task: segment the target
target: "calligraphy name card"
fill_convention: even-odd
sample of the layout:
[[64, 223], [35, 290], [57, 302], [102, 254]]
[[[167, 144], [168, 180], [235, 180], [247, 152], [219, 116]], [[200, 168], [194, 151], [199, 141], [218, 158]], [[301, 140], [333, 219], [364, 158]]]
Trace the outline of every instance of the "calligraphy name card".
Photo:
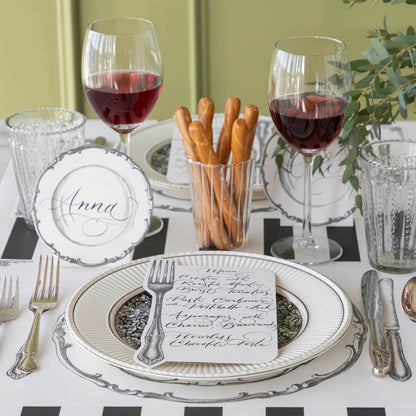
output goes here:
[[[189, 181], [186, 162], [186, 156], [182, 142], [181, 136], [178, 128], [175, 123], [172, 135], [171, 141], [171, 145], [169, 153], [168, 167], [166, 176], [169, 182], [181, 184], [188, 183]], [[214, 146], [218, 139], [221, 129], [213, 127], [213, 134]]]
[[[173, 288], [165, 293], [160, 314], [164, 336], [162, 347], [164, 358], [158, 365], [165, 361], [223, 363], [262, 363], [275, 359], [278, 353], [275, 277], [270, 271], [236, 267], [176, 265]], [[151, 316], [145, 330], [153, 325]]]

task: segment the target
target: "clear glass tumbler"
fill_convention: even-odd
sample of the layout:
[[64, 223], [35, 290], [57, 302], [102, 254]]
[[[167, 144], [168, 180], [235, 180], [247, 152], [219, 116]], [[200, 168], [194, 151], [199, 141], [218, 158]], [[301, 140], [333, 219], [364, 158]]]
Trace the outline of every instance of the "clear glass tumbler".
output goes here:
[[38, 109], [28, 109], [12, 115], [5, 120], [8, 131], [9, 143], [20, 200], [20, 207], [26, 223], [30, 228], [34, 228], [32, 212], [32, 201], [37, 182], [43, 171], [62, 153], [81, 146], [85, 144], [85, 128], [86, 118], [83, 114], [71, 110], [56, 108], [42, 108]]
[[247, 241], [253, 185], [253, 180], [256, 161], [252, 158], [243, 162], [225, 165], [208, 165], [188, 159], [187, 163], [190, 186], [193, 217], [196, 237], [200, 247], [207, 249], [227, 250], [243, 246]]
[[363, 148], [359, 158], [359, 163], [361, 170], [361, 192], [363, 200], [363, 209], [368, 255], [370, 264], [378, 270], [391, 273], [408, 273], [416, 270], [416, 142], [394, 141], [387, 141], [375, 142]]

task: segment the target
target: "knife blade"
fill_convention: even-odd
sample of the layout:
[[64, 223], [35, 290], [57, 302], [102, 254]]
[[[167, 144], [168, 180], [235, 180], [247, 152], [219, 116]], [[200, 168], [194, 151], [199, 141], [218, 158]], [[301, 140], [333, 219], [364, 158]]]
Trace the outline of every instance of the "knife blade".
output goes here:
[[378, 377], [382, 377], [386, 375], [389, 369], [390, 361], [390, 355], [384, 331], [383, 313], [384, 315], [382, 300], [380, 296], [378, 284], [377, 273], [373, 270], [368, 270], [362, 275], [361, 287], [362, 297], [367, 317], [370, 323], [370, 335], [369, 352], [373, 367], [372, 371], [374, 376]]
[[400, 327], [395, 308], [394, 299], [394, 289], [393, 280], [389, 278], [382, 278], [378, 283], [381, 297], [384, 307], [384, 324], [389, 350], [391, 354], [391, 359], [389, 371], [390, 377], [398, 381], [407, 381], [412, 375], [410, 367], [405, 358], [399, 333]]

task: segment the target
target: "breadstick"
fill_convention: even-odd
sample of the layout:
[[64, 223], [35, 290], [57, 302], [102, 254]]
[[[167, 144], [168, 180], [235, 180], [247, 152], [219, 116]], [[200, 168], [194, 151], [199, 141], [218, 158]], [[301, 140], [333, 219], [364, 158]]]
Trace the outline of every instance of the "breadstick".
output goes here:
[[207, 173], [217, 201], [220, 212], [222, 211], [222, 215], [227, 228], [231, 235], [233, 241], [240, 241], [238, 226], [238, 217], [236, 208], [233, 200], [230, 196], [229, 190], [226, 182], [221, 173], [221, 167], [218, 162], [218, 158], [203, 129], [202, 125], [198, 122], [192, 122], [189, 127], [189, 132], [197, 147], [197, 149], [203, 164], [212, 165], [206, 168]]
[[199, 159], [196, 147], [188, 131], [189, 124], [193, 121], [192, 120], [189, 110], [185, 107], [178, 107], [175, 111], [175, 119], [180, 132], [185, 151], [187, 158], [191, 159], [195, 161], [199, 161]]
[[233, 194], [239, 220], [238, 225], [239, 231], [238, 236], [238, 240], [233, 243], [237, 248], [243, 244], [244, 211], [248, 208], [246, 202], [247, 164], [241, 163], [246, 161], [248, 135], [247, 122], [243, 119], [238, 119], [233, 123], [231, 146], [233, 157]]
[[213, 141], [212, 124], [215, 108], [213, 98], [203, 97], [199, 100], [198, 109], [198, 117], [199, 121], [202, 125], [212, 145]]
[[247, 124], [248, 134], [247, 142], [246, 155], [246, 160], [250, 159], [253, 144], [256, 132], [257, 123], [259, 114], [258, 107], [254, 105], [250, 104], [245, 107], [244, 114], [244, 118]]
[[232, 127], [235, 120], [239, 117], [240, 107], [241, 104], [239, 99], [235, 97], [231, 97], [226, 100], [224, 115], [224, 121], [222, 129], [219, 136], [217, 147], [217, 153], [218, 159], [220, 164], [227, 164], [229, 157], [231, 149], [231, 143]]
[[232, 153], [232, 159], [233, 163], [239, 163], [248, 159], [246, 157], [247, 152], [248, 138], [248, 127], [246, 121], [243, 119], [236, 119], [233, 124], [232, 131], [231, 147]]
[[[196, 147], [188, 131], [188, 127], [192, 120], [189, 110], [185, 107], [180, 107], [175, 110], [174, 116], [179, 129], [187, 158], [198, 163], [199, 159]], [[202, 247], [209, 247], [211, 244], [210, 228], [204, 225], [204, 221], [202, 221], [204, 213], [202, 206], [202, 195], [195, 189], [193, 191], [193, 197], [198, 198], [199, 212], [201, 220], [199, 223], [199, 242]], [[196, 172], [196, 185], [201, 190], [202, 182], [200, 172]]]

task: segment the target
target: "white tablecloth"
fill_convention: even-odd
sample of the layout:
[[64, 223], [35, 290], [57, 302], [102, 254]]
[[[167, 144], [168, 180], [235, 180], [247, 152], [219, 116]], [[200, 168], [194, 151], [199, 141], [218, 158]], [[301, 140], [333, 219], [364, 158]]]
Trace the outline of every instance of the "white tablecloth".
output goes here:
[[[368, 353], [368, 339], [351, 367], [320, 382], [313, 372], [324, 371], [325, 363], [332, 372], [331, 362], [337, 359], [331, 351], [320, 361], [300, 367], [295, 373], [275, 379], [254, 383], [217, 387], [196, 387], [142, 381], [126, 375], [115, 375], [114, 370], [98, 360], [75, 346], [70, 336], [56, 331], [68, 300], [81, 285], [114, 265], [98, 268], [86, 268], [72, 266], [62, 267], [59, 306], [43, 315], [41, 325], [40, 357], [40, 371], [20, 380], [13, 380], [6, 375], [6, 371], [14, 362], [16, 352], [26, 339], [33, 317], [27, 306], [34, 286], [38, 254], [49, 250], [42, 242], [38, 241], [31, 260], [8, 260], [3, 258], [0, 262], [0, 277], [19, 275], [21, 288], [19, 318], [0, 326], [0, 414], [5, 416], [30, 415], [121, 415], [140, 414], [140, 408], [143, 415], [167, 414], [172, 415], [252, 415], [361, 416], [369, 415], [408, 416], [416, 414], [416, 376], [405, 382], [397, 382], [388, 377], [376, 380], [371, 374], [371, 364]], [[354, 218], [361, 261], [341, 261], [313, 267], [340, 285], [363, 315], [360, 286], [362, 273], [370, 268], [367, 257], [362, 218], [355, 212]], [[169, 219], [164, 249], [165, 253], [191, 252], [198, 249], [193, 233], [191, 215], [188, 209], [174, 210], [175, 201], [155, 194], [155, 214]], [[5, 130], [0, 128], [0, 168], [3, 172], [0, 187], [1, 200], [0, 211], [0, 254], [4, 251], [15, 221], [17, 197], [12, 168], [8, 163]], [[400, 298], [403, 286], [411, 275], [380, 275], [394, 280], [395, 299], [404, 351], [412, 370], [416, 372], [415, 325], [406, 317], [400, 307]], [[248, 241], [243, 250], [248, 253], [264, 254], [265, 221], [279, 218], [281, 213], [271, 208], [252, 213]], [[87, 136], [112, 134], [98, 121], [88, 121]], [[65, 356], [60, 340], [68, 343], [69, 358]], [[349, 348], [340, 342], [348, 361]], [[227, 399], [215, 399], [215, 388], [219, 397]], [[46, 406], [48, 410], [36, 408]]]

